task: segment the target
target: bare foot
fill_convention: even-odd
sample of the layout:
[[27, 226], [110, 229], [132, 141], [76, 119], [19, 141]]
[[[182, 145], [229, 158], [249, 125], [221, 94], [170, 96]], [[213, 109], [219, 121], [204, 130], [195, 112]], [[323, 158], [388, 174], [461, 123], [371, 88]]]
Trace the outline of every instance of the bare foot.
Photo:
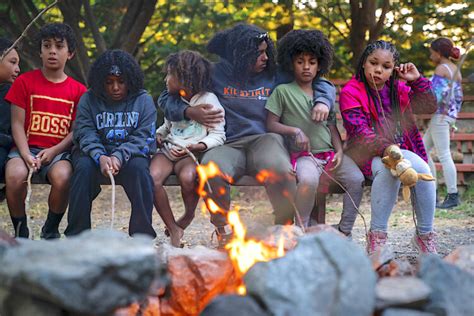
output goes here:
[[182, 247], [181, 240], [184, 234], [184, 230], [180, 227], [177, 224], [174, 229], [169, 229], [171, 245], [174, 247], [180, 248]]

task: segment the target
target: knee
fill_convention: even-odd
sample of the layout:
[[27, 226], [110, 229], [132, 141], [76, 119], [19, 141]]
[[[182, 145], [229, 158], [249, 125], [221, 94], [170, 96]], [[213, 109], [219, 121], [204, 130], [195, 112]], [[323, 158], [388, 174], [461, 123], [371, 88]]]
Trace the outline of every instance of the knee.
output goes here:
[[319, 184], [319, 179], [318, 179], [315, 177], [314, 176], [312, 177], [308, 175], [302, 176], [303, 175], [298, 175], [298, 180], [297, 178], [298, 186], [298, 187], [303, 186], [301, 187], [316, 188]]
[[5, 179], [7, 186], [11, 188], [16, 187], [23, 185], [28, 176], [28, 170], [24, 164], [7, 164], [6, 168]]
[[196, 183], [197, 176], [195, 170], [185, 170], [180, 173], [179, 177], [179, 181], [182, 188], [186, 190], [194, 190]]
[[72, 168], [70, 167], [63, 166], [59, 168], [55, 168], [51, 173], [49, 177], [50, 184], [54, 187], [64, 187], [69, 185], [69, 180], [71, 176], [72, 172]]

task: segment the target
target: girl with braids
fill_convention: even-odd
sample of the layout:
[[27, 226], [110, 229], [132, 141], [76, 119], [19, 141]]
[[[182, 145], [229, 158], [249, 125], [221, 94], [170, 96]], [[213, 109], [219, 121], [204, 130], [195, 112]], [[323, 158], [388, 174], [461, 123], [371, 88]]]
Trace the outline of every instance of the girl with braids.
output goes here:
[[[171, 244], [176, 247], [180, 247], [180, 240], [184, 234], [184, 230], [193, 220], [199, 197], [196, 192], [196, 167], [192, 158], [187, 155], [183, 147], [198, 155], [212, 148], [223, 144], [225, 140], [224, 121], [213, 127], [207, 127], [193, 120], [171, 121], [165, 118], [164, 124], [157, 130], [156, 137], [158, 144], [162, 149], [154, 156], [150, 165], [150, 170], [154, 183], [155, 206], [168, 229], [164, 232], [170, 236]], [[181, 52], [172, 54], [167, 58], [165, 66], [166, 72], [166, 82], [167, 90], [170, 95], [179, 95], [182, 101], [191, 107], [201, 104], [211, 104], [213, 109], [223, 109], [216, 95], [209, 92], [211, 88], [211, 64], [197, 52], [187, 51]], [[182, 196], [185, 207], [185, 214], [176, 222], [173, 215], [166, 192], [163, 186], [166, 179], [174, 171], [180, 181]]]
[[[293, 221], [294, 213], [294, 196], [296, 188], [296, 182], [282, 137], [274, 133], [267, 133], [265, 124], [266, 118], [265, 104], [272, 90], [282, 78], [277, 75], [273, 42], [266, 31], [252, 25], [240, 24], [218, 33], [208, 42], [208, 52], [217, 54], [221, 60], [213, 66], [212, 76], [213, 90], [225, 110], [225, 119], [226, 143], [210, 150], [203, 155], [202, 163], [213, 161], [218, 165], [222, 172], [237, 180], [244, 175], [254, 176], [265, 170], [271, 172], [274, 176], [267, 178], [264, 182], [269, 198], [275, 212], [275, 221], [278, 225]], [[164, 92], [160, 97], [158, 103], [163, 110], [167, 119], [174, 121], [189, 118], [207, 126], [214, 126], [223, 120], [223, 111], [213, 110], [206, 104], [190, 107], [179, 99]], [[314, 82], [315, 97], [313, 100], [312, 117], [314, 121], [325, 121], [335, 99], [335, 90], [333, 85], [325, 80], [319, 79]], [[230, 185], [224, 178], [216, 177], [209, 181], [212, 191], [220, 194], [212, 194], [208, 192], [212, 198], [224, 212], [230, 209]], [[230, 239], [232, 232], [225, 215], [221, 213], [211, 213], [211, 221], [215, 226], [220, 248]]]
[[121, 50], [107, 50], [92, 65], [88, 76], [89, 89], [80, 100], [74, 131], [74, 142], [73, 161], [74, 171], [71, 181], [71, 193], [69, 201], [68, 224], [65, 232], [67, 236], [75, 235], [91, 228], [91, 204], [99, 193], [101, 183], [109, 180], [109, 171], [115, 178], [115, 182], [122, 185], [131, 203], [131, 213], [129, 227], [129, 235], [141, 233], [156, 237], [152, 224], [153, 196], [153, 182], [149, 170], [149, 156], [156, 151], [155, 131], [156, 113], [152, 98], [143, 88], [144, 76], [138, 64], [131, 55]]
[[[5, 165], [6, 163], [8, 154], [12, 145], [11, 126], [11, 105], [4, 98], [13, 82], [19, 74], [20, 70], [19, 65], [20, 58], [16, 48], [14, 48], [2, 59], [0, 61], [0, 182], [4, 182]], [[13, 42], [4, 38], [0, 38], [0, 57], [13, 43]], [[0, 191], [0, 202], [5, 198], [5, 186]]]
[[447, 38], [438, 38], [431, 43], [430, 52], [430, 58], [436, 65], [435, 74], [431, 79], [438, 104], [438, 108], [435, 115], [432, 117], [423, 139], [428, 154], [429, 164], [433, 176], [436, 176], [436, 171], [434, 163], [429, 154], [434, 147], [442, 165], [443, 173], [447, 189], [447, 195], [445, 199], [441, 204], [437, 205], [438, 208], [449, 209], [459, 205], [460, 203], [457, 187], [457, 175], [455, 166], [451, 155], [450, 146], [450, 133], [455, 124], [458, 112], [460, 111], [463, 97], [461, 82], [462, 79], [460, 71], [456, 75], [456, 66], [450, 59], [457, 60], [460, 56], [460, 50]]
[[312, 81], [329, 72], [333, 56], [333, 48], [322, 32], [315, 30], [293, 30], [286, 34], [278, 43], [278, 61], [284, 71], [294, 76], [295, 80], [290, 83], [277, 86], [266, 103], [267, 114], [267, 127], [269, 131], [277, 133], [287, 137], [292, 165], [297, 177], [296, 206], [300, 214], [305, 228], [310, 225], [310, 215], [314, 205], [317, 190], [323, 170], [331, 174], [345, 186], [349, 192], [344, 195], [344, 209], [338, 229], [346, 235], [350, 236], [357, 214], [357, 208], [362, 200], [364, 177], [358, 167], [351, 158], [343, 154], [341, 137], [336, 125], [336, 111], [331, 110], [327, 121], [316, 124], [311, 120], [311, 114], [313, 94]]
[[[366, 177], [373, 180], [371, 191], [371, 221], [367, 249], [369, 254], [381, 249], [387, 240], [387, 228], [388, 220], [397, 199], [400, 182], [381, 161], [381, 157], [386, 156], [385, 149], [394, 144], [400, 147], [404, 158], [410, 161], [414, 169], [419, 173], [429, 173], [428, 160], [421, 136], [416, 126], [413, 114], [432, 113], [437, 109], [430, 81], [420, 75], [415, 65], [411, 63], [399, 64], [399, 54], [394, 45], [385, 41], [379, 40], [368, 45], [360, 58], [355, 76], [343, 88], [340, 95], [340, 108], [347, 134], [347, 153], [359, 166]], [[417, 220], [416, 233], [412, 241], [418, 251], [436, 253], [435, 236], [433, 225], [435, 205], [435, 183], [428, 181], [419, 181], [414, 188], [412, 198]]]

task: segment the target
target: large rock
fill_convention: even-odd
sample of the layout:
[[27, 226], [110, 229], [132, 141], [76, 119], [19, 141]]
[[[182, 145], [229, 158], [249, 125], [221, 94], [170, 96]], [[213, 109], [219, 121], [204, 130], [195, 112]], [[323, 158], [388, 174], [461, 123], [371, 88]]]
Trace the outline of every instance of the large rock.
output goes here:
[[456, 266], [445, 262], [436, 255], [421, 256], [418, 275], [431, 289], [430, 302], [424, 309], [437, 315], [456, 316], [470, 316], [474, 315], [474, 276], [471, 274], [462, 270]]
[[371, 267], [371, 263], [361, 248], [349, 241], [332, 233], [323, 233], [315, 235], [310, 235], [300, 238], [297, 247], [283, 257], [269, 262], [258, 263], [248, 271], [244, 278], [248, 295], [252, 295], [262, 302], [272, 315], [371, 315], [375, 305], [375, 288], [376, 276]]
[[474, 244], [466, 245], [458, 247], [454, 251], [444, 258], [444, 260], [455, 265], [464, 270], [474, 275]]
[[244, 316], [270, 316], [271, 314], [267, 313], [258, 303], [253, 297], [249, 296], [227, 295], [223, 296], [219, 296], [212, 301], [203, 311], [199, 316]]
[[[76, 237], [53, 241], [24, 241], [20, 246], [8, 248], [0, 259], [0, 315], [24, 315], [13, 302], [31, 302], [33, 311], [43, 305], [47, 309], [53, 306], [68, 312], [99, 315], [111, 312], [117, 308], [145, 298], [152, 283], [159, 274], [160, 269], [155, 249], [150, 238], [143, 236], [131, 238], [121, 232], [96, 230], [86, 232]], [[44, 315], [56, 313], [46, 311]], [[39, 311], [34, 315], [40, 315]]]
[[168, 296], [161, 299], [160, 302], [161, 316], [170, 315], [176, 316], [181, 315], [198, 315], [211, 300], [216, 296], [220, 294], [235, 292], [235, 288], [234, 269], [227, 253], [199, 246], [194, 248], [186, 249], [175, 248], [165, 244], [158, 249], [162, 260], [167, 263], [170, 280], [170, 286]]
[[426, 304], [431, 291], [429, 287], [420, 279], [413, 277], [393, 277], [389, 278], [383, 278], [378, 281], [376, 287], [376, 299], [377, 297], [376, 305], [377, 309], [381, 310], [390, 307], [421, 307]]

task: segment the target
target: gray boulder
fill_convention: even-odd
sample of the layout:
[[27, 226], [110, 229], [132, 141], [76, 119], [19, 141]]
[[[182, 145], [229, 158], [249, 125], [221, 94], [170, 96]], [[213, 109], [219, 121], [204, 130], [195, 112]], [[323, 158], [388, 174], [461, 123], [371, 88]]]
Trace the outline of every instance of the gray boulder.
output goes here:
[[375, 289], [376, 275], [372, 269], [370, 261], [361, 248], [346, 239], [331, 233], [324, 233], [301, 237], [295, 249], [287, 253], [284, 257], [268, 262], [258, 263], [248, 271], [244, 278], [248, 295], [252, 295], [262, 302], [272, 315], [372, 315], [375, 303]]
[[451, 264], [445, 262], [436, 255], [421, 256], [418, 277], [424, 281], [431, 289], [430, 302], [424, 309], [437, 315], [456, 316], [470, 316], [474, 315], [474, 276], [471, 274]]
[[152, 284], [159, 286], [157, 280], [161, 271], [153, 243], [149, 237], [141, 236], [130, 238], [125, 234], [115, 231], [94, 230], [85, 232], [76, 237], [53, 241], [35, 241], [23, 242], [20, 246], [7, 248], [0, 260], [0, 315], [20, 315], [15, 310], [19, 306], [11, 302], [32, 302], [32, 309], [39, 308], [35, 305], [54, 306], [66, 311], [84, 314], [106, 314], [117, 308], [145, 298]]

